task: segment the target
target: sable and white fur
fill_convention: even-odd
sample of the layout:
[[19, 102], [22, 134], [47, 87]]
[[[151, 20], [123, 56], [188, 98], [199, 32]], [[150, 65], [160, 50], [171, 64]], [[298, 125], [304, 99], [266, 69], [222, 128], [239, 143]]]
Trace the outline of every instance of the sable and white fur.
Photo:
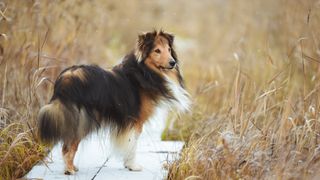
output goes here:
[[188, 110], [190, 104], [189, 95], [185, 89], [183, 79], [180, 73], [179, 66], [179, 61], [173, 46], [174, 36], [162, 31], [153, 31], [139, 36], [135, 50], [125, 56], [120, 64], [108, 71], [101, 68], [95, 65], [79, 65], [70, 67], [61, 72], [56, 81], [54, 87], [54, 93], [49, 103], [40, 109], [39, 116], [39, 136], [44, 143], [55, 143], [59, 141], [63, 142], [62, 152], [66, 167], [65, 174], [74, 174], [78, 169], [73, 165], [73, 160], [79, 144], [82, 139], [92, 132], [96, 131], [100, 128], [109, 128], [112, 140], [122, 153], [124, 157], [124, 166], [130, 170], [138, 171], [143, 169], [140, 165], [135, 162], [135, 153], [137, 145], [137, 141], [142, 131], [143, 125], [154, 113], [156, 109], [160, 106], [166, 105], [169, 109], [176, 108], [181, 111]]

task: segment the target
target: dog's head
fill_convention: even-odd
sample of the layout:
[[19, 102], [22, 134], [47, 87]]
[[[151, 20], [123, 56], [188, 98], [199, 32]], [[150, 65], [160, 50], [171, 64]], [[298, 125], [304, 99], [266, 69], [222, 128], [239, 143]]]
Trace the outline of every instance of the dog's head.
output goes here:
[[[170, 95], [167, 96], [173, 97], [174, 100], [169, 102], [175, 107], [181, 110], [188, 110], [191, 103], [190, 102], [189, 94], [187, 92], [184, 88], [184, 82], [179, 70], [179, 64], [176, 53], [173, 47], [174, 37], [172, 34], [166, 33], [162, 31], [154, 31], [139, 35], [136, 49], [136, 53], [135, 55], [137, 59], [139, 64], [155, 72], [150, 74], [158, 73], [162, 77], [164, 77], [159, 80], [165, 80], [166, 83], [161, 92], [166, 92]], [[150, 77], [149, 75], [145, 77]]]
[[143, 34], [139, 35], [136, 50], [136, 55], [139, 63], [143, 63], [151, 69], [161, 74], [166, 73], [170, 71], [177, 70], [177, 66], [178, 62], [177, 56], [173, 48], [174, 37], [172, 34], [166, 33], [162, 31], [154, 31]]

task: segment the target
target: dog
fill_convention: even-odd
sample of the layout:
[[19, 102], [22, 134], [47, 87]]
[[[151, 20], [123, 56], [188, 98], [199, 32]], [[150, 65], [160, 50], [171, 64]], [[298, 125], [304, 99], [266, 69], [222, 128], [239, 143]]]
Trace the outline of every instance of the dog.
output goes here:
[[74, 174], [78, 169], [74, 166], [73, 161], [80, 141], [89, 134], [101, 128], [108, 128], [113, 142], [123, 155], [124, 164], [125, 168], [134, 171], [141, 171], [143, 167], [136, 163], [135, 157], [137, 141], [142, 131], [144, 123], [146, 123], [155, 112], [157, 108], [164, 107], [171, 109], [175, 108], [181, 112], [188, 111], [191, 103], [190, 97], [185, 88], [184, 81], [179, 68], [179, 61], [173, 45], [174, 41], [174, 35], [161, 31], [154, 31], [139, 35], [135, 48], [122, 59], [121, 63], [115, 66], [110, 70], [105, 70], [96, 65], [77, 65], [67, 68], [60, 73], [55, 82], [53, 95], [49, 103], [41, 108], [38, 115], [38, 133], [42, 142], [50, 144], [55, 144], [60, 141], [63, 141], [62, 151], [65, 167], [65, 175]]

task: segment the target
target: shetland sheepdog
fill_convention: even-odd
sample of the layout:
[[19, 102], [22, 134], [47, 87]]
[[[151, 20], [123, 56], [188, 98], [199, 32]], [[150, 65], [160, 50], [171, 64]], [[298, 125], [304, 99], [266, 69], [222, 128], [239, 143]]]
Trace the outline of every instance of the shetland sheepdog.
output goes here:
[[123, 152], [124, 164], [125, 168], [134, 171], [139, 171], [143, 169], [135, 160], [136, 147], [138, 138], [142, 131], [143, 125], [153, 114], [158, 107], [165, 105], [170, 109], [175, 108], [181, 111], [185, 111], [189, 109], [190, 99], [184, 85], [184, 81], [180, 73], [178, 58], [173, 46], [174, 40], [174, 35], [161, 31], [154, 31], [139, 35], [135, 49], [128, 54], [123, 58], [121, 63], [115, 66], [110, 70], [105, 70], [96, 65], [77, 65], [67, 68], [60, 73], [55, 82], [53, 95], [49, 103], [40, 109], [38, 117], [39, 138], [45, 143], [54, 144], [60, 141], [63, 141], [62, 152], [65, 165], [65, 175], [74, 174], [78, 169], [74, 166], [73, 161], [79, 144], [82, 139], [92, 132], [96, 131], [100, 128], [109, 128], [110, 134], [116, 145]]

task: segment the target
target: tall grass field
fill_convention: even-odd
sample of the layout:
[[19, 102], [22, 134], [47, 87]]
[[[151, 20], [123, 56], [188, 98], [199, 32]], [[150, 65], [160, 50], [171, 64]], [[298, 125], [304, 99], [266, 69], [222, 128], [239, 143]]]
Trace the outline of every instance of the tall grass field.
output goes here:
[[176, 34], [175, 44], [182, 68], [187, 88], [191, 95], [193, 104], [190, 112], [183, 114], [171, 114], [166, 122], [167, 126], [162, 135], [163, 140], [185, 140], [185, 147], [167, 167], [169, 180], [200, 179], [320, 179], [320, 0], [261, 0], [253, 1], [235, 0], [171, 1], [93, 0], [89, 1], [67, 0], [0, 0], [0, 179], [14, 179], [23, 177], [37, 163], [47, 163], [43, 158], [48, 154], [51, 148], [40, 143], [37, 134], [37, 115], [39, 108], [48, 102], [51, 95], [55, 78], [62, 69], [75, 64], [96, 64], [107, 69], [118, 63], [123, 56], [133, 48], [138, 34], [155, 29], [161, 29]]

